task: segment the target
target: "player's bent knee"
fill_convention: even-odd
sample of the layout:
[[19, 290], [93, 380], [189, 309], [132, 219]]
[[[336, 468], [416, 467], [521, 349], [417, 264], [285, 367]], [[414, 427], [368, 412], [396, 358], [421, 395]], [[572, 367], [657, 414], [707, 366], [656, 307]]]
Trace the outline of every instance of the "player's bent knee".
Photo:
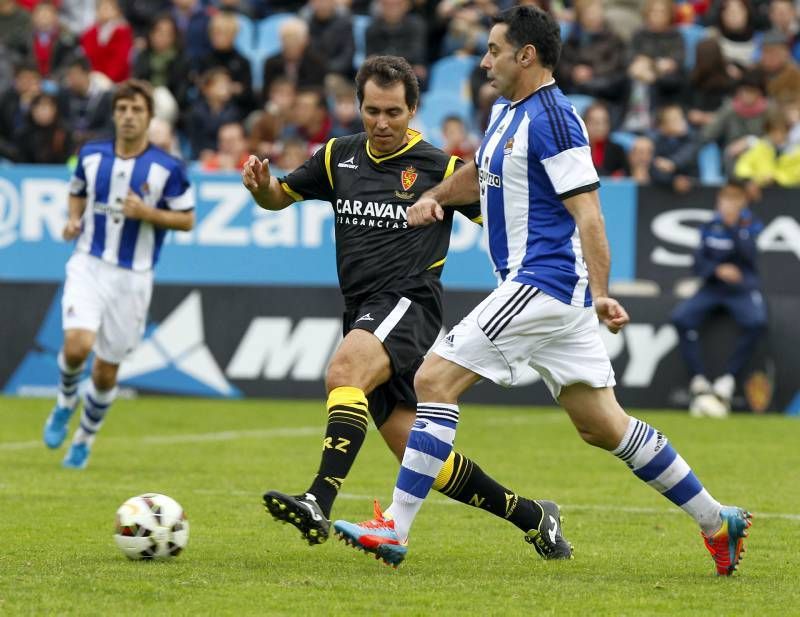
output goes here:
[[414, 376], [414, 389], [419, 401], [423, 402], [442, 401], [447, 398], [445, 385], [439, 376], [439, 372], [434, 364], [426, 360]]

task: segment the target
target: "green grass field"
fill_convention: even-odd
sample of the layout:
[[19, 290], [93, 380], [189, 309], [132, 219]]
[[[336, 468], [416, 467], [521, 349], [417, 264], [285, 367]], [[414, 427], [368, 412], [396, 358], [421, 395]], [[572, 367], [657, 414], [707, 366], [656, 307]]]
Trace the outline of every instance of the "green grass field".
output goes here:
[[[0, 398], [0, 615], [358, 615], [800, 615], [800, 453], [800, 422], [782, 417], [736, 416], [726, 421], [697, 420], [672, 412], [638, 414], [664, 431], [718, 499], [753, 510], [754, 523], [740, 571], [730, 579], [717, 578], [693, 521], [634, 477], [619, 460], [581, 443], [562, 411], [464, 405], [457, 446], [497, 478], [526, 496], [551, 498], [563, 505], [565, 535], [575, 544], [575, 559], [569, 562], [542, 562], [512, 525], [434, 494], [423, 508], [414, 529], [408, 559], [395, 571], [336, 541], [312, 548], [302, 543], [295, 528], [276, 524], [264, 513], [259, 496], [270, 487], [294, 492], [305, 489], [317, 468], [324, 413], [321, 403], [260, 401], [236, 402], [150, 398], [116, 402], [84, 472], [61, 469], [62, 451], [48, 451], [39, 440], [51, 401]], [[127, 497], [148, 491], [166, 493], [184, 505], [192, 527], [186, 553], [168, 563], [128, 562], [111, 539], [115, 510]], [[371, 517], [373, 496], [389, 503], [397, 466], [376, 431], [372, 431], [334, 509], [334, 517], [360, 520]]]

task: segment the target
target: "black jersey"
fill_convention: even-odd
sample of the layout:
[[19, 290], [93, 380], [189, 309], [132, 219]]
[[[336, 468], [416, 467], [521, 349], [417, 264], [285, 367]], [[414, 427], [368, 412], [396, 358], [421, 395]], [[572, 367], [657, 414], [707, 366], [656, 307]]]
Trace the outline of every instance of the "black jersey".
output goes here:
[[[446, 208], [444, 221], [425, 227], [409, 227], [405, 210], [416, 201], [423, 192], [432, 188], [453, 172], [462, 162], [424, 141], [418, 132], [409, 130], [409, 142], [391, 155], [377, 157], [368, 149], [366, 133], [331, 139], [299, 168], [281, 180], [284, 190], [297, 200], [318, 199], [331, 202], [335, 215], [336, 254], [339, 282], [348, 308], [354, 308], [375, 292], [419, 287], [421, 279], [429, 278], [438, 282], [447, 253], [452, 225], [453, 208]], [[478, 204], [457, 209], [476, 222], [480, 222], [480, 208]]]

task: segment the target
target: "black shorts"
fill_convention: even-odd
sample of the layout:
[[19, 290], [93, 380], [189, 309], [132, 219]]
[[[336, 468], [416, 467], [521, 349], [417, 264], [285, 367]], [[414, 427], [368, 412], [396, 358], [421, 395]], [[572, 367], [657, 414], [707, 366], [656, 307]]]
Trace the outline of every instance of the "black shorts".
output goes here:
[[441, 329], [443, 319], [442, 314], [441, 289], [437, 280], [434, 286], [428, 285], [410, 290], [380, 292], [369, 297], [361, 303], [357, 309], [344, 312], [343, 320], [343, 335], [354, 329], [361, 329], [373, 333], [381, 340], [390, 358], [392, 366], [392, 375], [387, 382], [377, 387], [368, 397], [369, 409], [377, 428], [385, 422], [397, 404], [404, 403], [413, 409], [417, 403], [413, 386], [414, 376], [424, 357], [435, 341]]

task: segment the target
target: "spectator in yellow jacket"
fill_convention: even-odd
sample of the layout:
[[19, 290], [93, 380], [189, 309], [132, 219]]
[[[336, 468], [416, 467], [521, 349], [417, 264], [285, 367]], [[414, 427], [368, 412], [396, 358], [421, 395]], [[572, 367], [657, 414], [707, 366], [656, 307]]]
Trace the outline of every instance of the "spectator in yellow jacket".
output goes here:
[[734, 175], [740, 179], [752, 181], [760, 187], [775, 185], [782, 187], [800, 187], [800, 145], [790, 146], [787, 139], [789, 130], [786, 120], [778, 110], [768, 114], [765, 124], [766, 136], [760, 139], [754, 139], [753, 143], [737, 160], [734, 170]]

